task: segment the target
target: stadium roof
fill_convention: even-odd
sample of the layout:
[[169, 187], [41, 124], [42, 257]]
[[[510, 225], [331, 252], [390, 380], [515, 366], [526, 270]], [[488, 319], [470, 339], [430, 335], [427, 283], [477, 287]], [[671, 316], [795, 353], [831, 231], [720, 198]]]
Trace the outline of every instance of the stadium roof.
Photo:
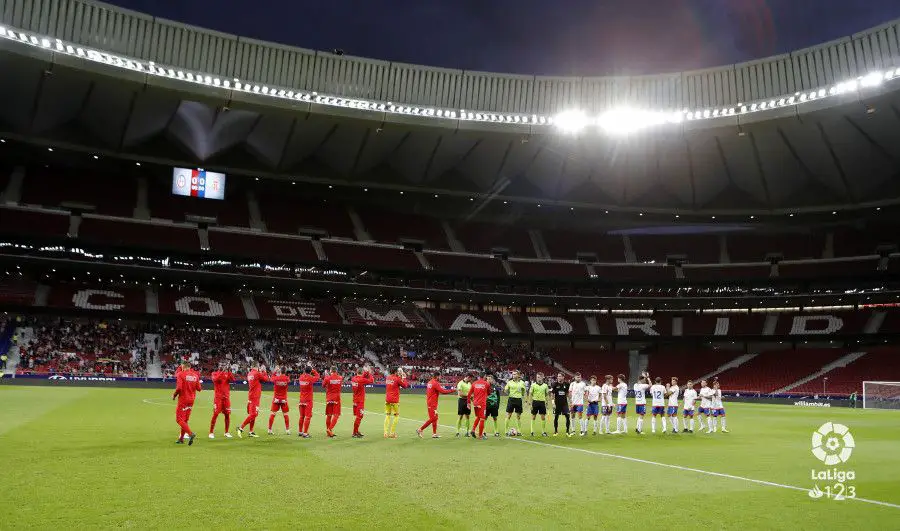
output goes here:
[[492, 74], [406, 65], [286, 47], [207, 31], [93, 2], [36, 0], [24, 10], [18, 2], [0, 2], [0, 67], [14, 83], [0, 84], [0, 129], [17, 138], [151, 160], [178, 162], [241, 173], [467, 195], [481, 198], [628, 211], [702, 213], [735, 212], [762, 213], [855, 208], [900, 203], [900, 23], [896, 22], [817, 47], [753, 62], [699, 71], [638, 77], [570, 78]]

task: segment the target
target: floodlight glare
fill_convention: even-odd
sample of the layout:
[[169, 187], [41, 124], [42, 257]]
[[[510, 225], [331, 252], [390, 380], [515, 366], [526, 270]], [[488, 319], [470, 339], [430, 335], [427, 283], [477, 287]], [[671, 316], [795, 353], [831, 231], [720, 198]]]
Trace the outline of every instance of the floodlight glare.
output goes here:
[[589, 125], [589, 120], [584, 111], [578, 110], [568, 110], [560, 113], [553, 117], [552, 122], [557, 128], [566, 133], [572, 134], [576, 134], [580, 132]]

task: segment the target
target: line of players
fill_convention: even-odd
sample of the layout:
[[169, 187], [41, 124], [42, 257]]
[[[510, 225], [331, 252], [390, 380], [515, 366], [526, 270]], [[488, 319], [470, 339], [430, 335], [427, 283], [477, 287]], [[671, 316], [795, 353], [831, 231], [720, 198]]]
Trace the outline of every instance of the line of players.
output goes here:
[[[559, 417], [565, 417], [565, 434], [573, 437], [572, 421], [578, 422], [580, 436], [586, 435], [592, 418], [594, 435], [628, 433], [627, 398], [629, 389], [623, 374], [618, 375], [618, 384], [613, 386], [613, 375], [606, 375], [604, 385], [598, 385], [595, 375], [586, 383], [578, 373], [568, 385], [561, 372], [550, 386], [542, 373], [529, 385], [515, 372], [502, 389], [508, 396], [504, 431], [511, 436], [521, 435], [521, 418], [525, 402], [531, 406], [531, 436], [538, 416], [543, 424], [542, 435], [547, 436], [547, 411], [554, 415], [554, 436], [559, 435]], [[487, 419], [493, 420], [495, 436], [499, 436], [500, 387], [491, 375], [486, 374], [473, 381], [467, 374], [457, 385], [458, 405], [457, 438], [461, 435], [462, 424], [466, 423], [465, 436], [483, 438]], [[249, 429], [248, 436], [257, 437], [254, 430], [259, 411], [263, 382], [272, 382], [274, 391], [267, 432], [273, 434], [273, 425], [278, 411], [282, 412], [286, 434], [290, 434], [288, 395], [291, 378], [277, 367], [270, 376], [263, 365], [258, 364], [247, 374], [248, 392], [247, 416], [237, 430], [239, 438]], [[309, 439], [309, 428], [312, 417], [314, 384], [321, 381], [326, 393], [326, 434], [335, 438], [334, 429], [341, 415], [341, 396], [344, 380], [334, 366], [324, 377], [308, 365], [298, 377], [300, 391], [298, 436]], [[658, 377], [652, 385], [649, 373], [644, 372], [633, 388], [637, 418], [636, 433], [642, 434], [648, 393], [651, 401], [651, 429], [655, 434], [657, 416], [662, 419], [662, 432], [667, 432], [667, 418], [674, 434], [679, 432], [678, 401], [680, 390], [676, 376], [665, 386]], [[703, 379], [699, 393], [693, 387], [693, 382], [688, 381], [683, 392], [683, 432], [694, 433], [695, 400], [699, 399], [700, 430], [715, 432], [720, 421], [722, 431], [727, 433], [725, 414], [718, 380], [710, 388]], [[176, 420], [182, 430], [176, 443], [192, 445], [196, 436], [188, 424], [197, 391], [202, 390], [199, 374], [185, 361], [176, 373], [176, 388], [172, 400], [177, 399]], [[230, 384], [237, 379], [223, 363], [212, 375], [214, 390], [214, 410], [210, 423], [209, 438], [213, 438], [218, 415], [224, 415], [225, 437], [230, 438]], [[410, 386], [401, 367], [386, 377], [384, 438], [395, 438], [399, 415], [400, 389]], [[364, 366], [351, 378], [354, 424], [352, 437], [362, 438], [359, 428], [365, 412], [365, 387], [375, 382], [370, 367]], [[426, 400], [428, 419], [416, 432], [419, 438], [430, 425], [433, 438], [438, 438], [438, 399], [440, 395], [454, 393], [453, 389], [444, 388], [435, 373], [426, 386]], [[610, 422], [615, 406], [616, 429], [611, 431]], [[474, 412], [475, 426], [468, 425]]]

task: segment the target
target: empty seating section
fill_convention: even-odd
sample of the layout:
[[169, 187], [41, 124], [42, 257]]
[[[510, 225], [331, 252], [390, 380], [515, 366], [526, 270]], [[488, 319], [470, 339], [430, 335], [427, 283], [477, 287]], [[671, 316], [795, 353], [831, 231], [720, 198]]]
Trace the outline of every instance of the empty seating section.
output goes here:
[[511, 256], [536, 258], [533, 244], [527, 230], [509, 226], [474, 222], [458, 225], [455, 229], [457, 237], [463, 244], [467, 251], [477, 253], [491, 253], [493, 249], [498, 248], [508, 249]]
[[824, 366], [836, 360], [848, 352], [840, 349], [799, 349], [797, 350], [782, 350], [762, 352], [752, 359], [737, 367], [726, 371], [718, 375], [723, 389], [729, 391], [771, 393], [819, 370]]
[[341, 304], [341, 308], [346, 319], [350, 324], [359, 325], [385, 327], [418, 329], [429, 328], [415, 307], [411, 304], [394, 305], [371, 303], [373, 302], [345, 300]]
[[151, 217], [156, 218], [169, 219], [175, 221], [185, 221], [188, 215], [216, 218], [216, 224], [224, 226], [250, 227], [249, 207], [246, 193], [238, 187], [236, 182], [229, 181], [224, 200], [176, 196], [171, 194], [171, 184], [167, 185], [161, 181], [150, 181], [148, 193], [148, 200]]
[[900, 381], [900, 351], [895, 347], [860, 348], [860, 352], [867, 353], [844, 367], [837, 368], [811, 381], [789, 390], [788, 393], [810, 393], [821, 394], [824, 388], [825, 394], [848, 395], [854, 392], [862, 394], [862, 381]]
[[0, 233], [7, 235], [47, 238], [65, 238], [68, 232], [70, 216], [62, 213], [15, 209], [11, 208], [0, 208]]
[[617, 375], [624, 374], [627, 378], [629, 374], [628, 352], [622, 351], [612, 351], [599, 347], [594, 348], [562, 348], [552, 352], [551, 357], [569, 371], [581, 373], [583, 377], [587, 379], [592, 375], [598, 376], [601, 380], [607, 374]]
[[410, 271], [421, 270], [421, 266], [412, 251], [406, 249], [362, 244], [358, 244], [323, 240], [322, 245], [329, 262], [346, 267], [353, 267], [360, 270], [393, 271]]
[[293, 238], [254, 233], [246, 233], [225, 231], [214, 229], [209, 229], [208, 236], [211, 252], [218, 255], [253, 258], [270, 261], [290, 263], [316, 263], [318, 259], [310, 240], [301, 238]]
[[696, 335], [701, 336], [717, 335], [724, 336], [762, 336], [764, 330], [766, 318], [766, 314], [757, 313], [749, 314], [743, 313], [708, 314], [685, 316], [683, 320], [683, 335], [688, 336]]
[[476, 278], [502, 278], [507, 276], [500, 259], [486, 256], [440, 253], [426, 253], [425, 256], [434, 271], [441, 274], [454, 275]]
[[360, 217], [368, 234], [377, 241], [388, 243], [398, 243], [402, 240], [416, 240], [425, 242], [425, 248], [439, 249], [444, 250], [449, 249], [446, 235], [440, 223], [436, 218], [369, 209], [357, 208], [357, 213]]
[[768, 254], [780, 254], [786, 259], [813, 259], [822, 258], [824, 250], [824, 235], [820, 234], [790, 233], [764, 233], [747, 231], [730, 233], [726, 236], [728, 254], [731, 262], [756, 262], [763, 261]]
[[98, 213], [128, 217], [133, 215], [137, 199], [137, 182], [129, 176], [124, 177], [92, 172], [78, 171], [52, 167], [27, 171], [23, 181], [21, 203], [54, 207], [60, 207], [62, 203], [76, 203], [95, 207]]
[[529, 313], [516, 312], [509, 315], [514, 319], [521, 333], [570, 333], [578, 335], [586, 335], [590, 333], [584, 315], [575, 313], [567, 314]]
[[740, 356], [743, 352], [705, 348], [688, 349], [680, 348], [665, 348], [648, 354], [648, 370], [652, 377], [661, 377], [665, 383], [669, 383], [670, 377], [679, 377], [679, 385], [684, 386], [689, 378], [698, 383], [698, 379], [714, 372], [720, 367]]
[[877, 274], [879, 259], [875, 258], [861, 260], [820, 261], [800, 263], [781, 262], [778, 266], [778, 278], [784, 278], [820, 279], [839, 277], [857, 277]]
[[297, 194], [293, 194], [288, 190], [263, 190], [256, 194], [262, 218], [268, 231], [290, 234], [297, 234], [301, 228], [321, 230], [333, 237], [347, 238], [354, 239], [354, 230], [352, 222], [345, 207], [339, 204], [312, 200]]
[[692, 282], [723, 282], [739, 280], [758, 279], [764, 279], [769, 277], [771, 273], [771, 266], [767, 264], [753, 265], [741, 264], [714, 266], [700, 266], [692, 264], [683, 264], [682, 271], [685, 279]]
[[617, 263], [625, 261], [625, 250], [622, 235], [609, 235], [599, 232], [578, 232], [559, 230], [543, 230], [542, 236], [551, 257], [555, 259], [572, 260], [577, 258], [578, 253], [592, 253], [596, 255], [599, 262]]
[[180, 226], [158, 223], [104, 219], [85, 216], [80, 224], [78, 237], [79, 241], [96, 244], [110, 245], [134, 249], [139, 248], [174, 250], [196, 253], [200, 251], [200, 244], [197, 229], [189, 226]]
[[667, 282], [675, 279], [675, 267], [659, 264], [633, 264], [629, 265], [614, 266], [610, 265], [593, 265], [598, 280], [606, 282], [626, 282], [630, 283], [649, 282]]
[[892, 236], [884, 234], [884, 231], [876, 229], [859, 229], [847, 227], [837, 227], [832, 229], [834, 257], [863, 256], [876, 254], [878, 246], [882, 244], [890, 244], [895, 242], [896, 238]]
[[526, 261], [510, 260], [510, 265], [515, 274], [516, 278], [534, 280], [559, 280], [563, 279], [580, 280], [588, 280], [589, 276], [585, 265], [578, 263], [572, 263], [548, 261]]
[[0, 303], [15, 305], [29, 305], [33, 304], [37, 285], [32, 282], [8, 280], [0, 283]]
[[720, 263], [720, 245], [719, 236], [715, 234], [672, 234], [670, 235], [631, 235], [629, 238], [638, 263], [652, 261], [665, 262], [667, 257], [676, 255], [686, 257], [687, 261], [693, 263]]

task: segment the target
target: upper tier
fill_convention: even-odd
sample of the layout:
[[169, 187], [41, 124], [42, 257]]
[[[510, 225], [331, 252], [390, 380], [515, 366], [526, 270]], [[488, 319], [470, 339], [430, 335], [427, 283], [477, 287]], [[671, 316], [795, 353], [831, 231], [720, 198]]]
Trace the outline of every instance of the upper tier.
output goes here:
[[[271, 97], [280, 89], [412, 106], [395, 113], [383, 108], [371, 109], [386, 113], [425, 116], [425, 108], [454, 110], [453, 119], [496, 122], [511, 126], [546, 125], [536, 119], [576, 108], [592, 114], [624, 105], [662, 111], [700, 111], [698, 118], [728, 117], [753, 103], [791, 99], [790, 106], [834, 85], [875, 72], [894, 75], [900, 63], [900, 21], [890, 22], [861, 33], [787, 54], [754, 61], [702, 70], [646, 76], [598, 77], [559, 77], [508, 75], [401, 64], [296, 48], [210, 31], [88, 0], [0, 0], [0, 24], [70, 43], [177, 69], [221, 78], [222, 86], [233, 81], [272, 86]], [[461, 111], [483, 111], [502, 114], [495, 117], [458, 116]], [[67, 53], [50, 40], [42, 46]], [[211, 79], [199, 81], [215, 89]], [[342, 106], [359, 109], [354, 102]]]

